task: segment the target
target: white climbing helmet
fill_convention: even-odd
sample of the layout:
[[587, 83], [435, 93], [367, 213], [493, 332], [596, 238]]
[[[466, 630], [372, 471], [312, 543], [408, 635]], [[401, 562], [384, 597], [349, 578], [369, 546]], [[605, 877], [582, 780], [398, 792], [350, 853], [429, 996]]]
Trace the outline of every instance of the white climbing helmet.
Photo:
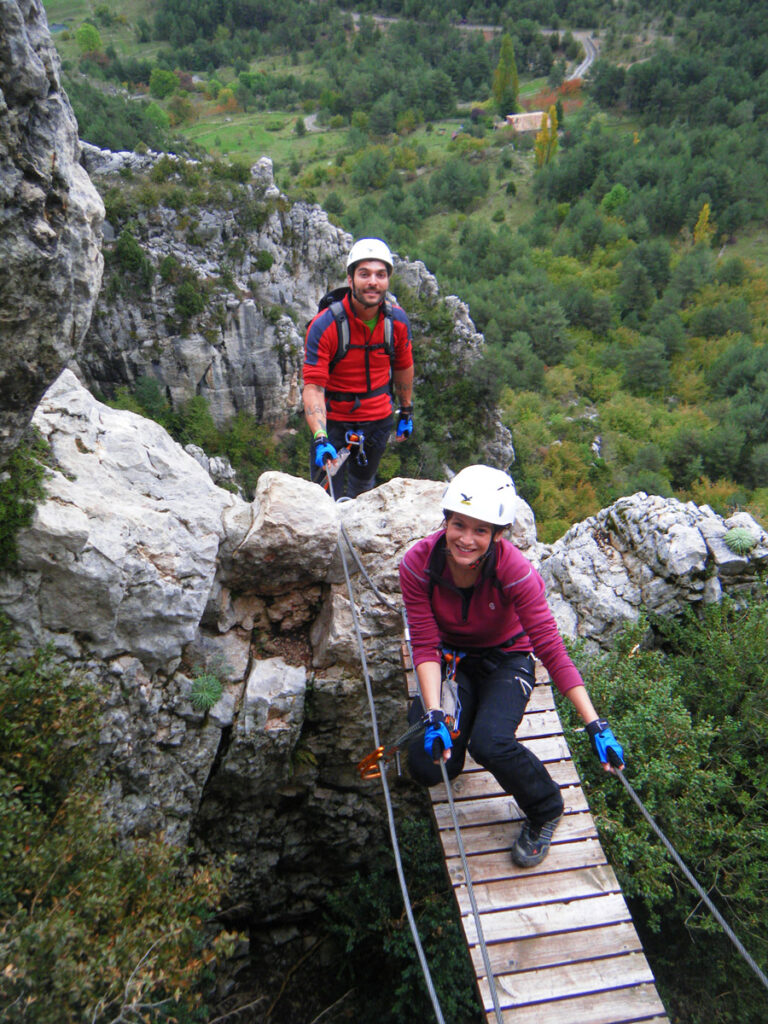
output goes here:
[[393, 260], [391, 252], [385, 242], [377, 238], [363, 238], [355, 242], [349, 252], [346, 265], [348, 272], [353, 265], [365, 260], [378, 260], [386, 264], [390, 276], [393, 271]]
[[511, 477], [503, 471], [484, 465], [472, 465], [463, 469], [450, 481], [443, 495], [442, 508], [446, 511], [462, 513], [484, 522], [499, 526], [511, 525], [515, 518], [516, 490]]

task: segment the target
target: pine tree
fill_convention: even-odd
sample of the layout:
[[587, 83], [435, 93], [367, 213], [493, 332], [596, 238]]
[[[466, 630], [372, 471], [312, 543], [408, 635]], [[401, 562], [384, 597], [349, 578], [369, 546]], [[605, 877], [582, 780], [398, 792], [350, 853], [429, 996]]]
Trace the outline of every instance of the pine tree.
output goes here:
[[492, 92], [499, 115], [503, 117], [517, 111], [519, 83], [512, 38], [507, 33], [502, 37], [499, 61], [493, 75]]

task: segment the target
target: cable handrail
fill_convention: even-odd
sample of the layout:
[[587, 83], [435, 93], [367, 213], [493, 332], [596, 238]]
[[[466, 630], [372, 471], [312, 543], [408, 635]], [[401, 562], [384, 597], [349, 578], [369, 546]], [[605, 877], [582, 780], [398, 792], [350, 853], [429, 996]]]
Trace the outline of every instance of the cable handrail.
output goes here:
[[618, 777], [626, 790], [639, 809], [644, 818], [661, 841], [674, 861], [682, 871], [687, 879], [747, 964], [756, 975], [765, 988], [768, 989], [768, 978], [757, 964], [717, 909], [708, 895], [685, 864], [675, 848], [662, 831], [648, 811], [632, 786], [627, 780], [622, 769], [614, 767], [614, 774]]
[[[403, 870], [396, 830], [390, 792], [386, 774], [386, 764], [382, 761], [380, 777], [386, 805], [389, 829], [399, 882], [404, 902], [404, 906], [420, 964], [438, 1024], [446, 1024], [443, 1015], [417, 928]], [[353, 625], [358, 645], [366, 691], [368, 699], [375, 746], [380, 746], [377, 717], [365, 652], [346, 558], [342, 545], [338, 545], [350, 602]], [[332, 478], [329, 474], [328, 481], [330, 497], [334, 499]]]

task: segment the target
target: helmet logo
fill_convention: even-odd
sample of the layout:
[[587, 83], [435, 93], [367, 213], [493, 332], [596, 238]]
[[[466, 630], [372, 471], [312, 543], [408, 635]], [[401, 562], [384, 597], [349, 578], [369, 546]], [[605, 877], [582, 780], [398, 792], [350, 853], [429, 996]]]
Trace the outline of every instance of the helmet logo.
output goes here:
[[461, 493], [461, 503], [467, 505], [471, 505], [472, 500], [471, 496]]

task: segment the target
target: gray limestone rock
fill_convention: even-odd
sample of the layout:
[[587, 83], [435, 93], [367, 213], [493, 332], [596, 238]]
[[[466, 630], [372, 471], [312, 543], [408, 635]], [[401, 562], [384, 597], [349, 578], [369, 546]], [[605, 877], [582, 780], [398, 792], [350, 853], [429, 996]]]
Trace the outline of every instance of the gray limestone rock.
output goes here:
[[88, 326], [102, 277], [101, 230], [105, 207], [81, 164], [76, 121], [60, 82], [60, 62], [49, 33], [43, 6], [38, 0], [0, 0], [0, 232], [0, 334], [3, 344], [3, 359], [0, 368], [0, 466], [16, 445], [44, 391], [70, 359], [76, 355]]

